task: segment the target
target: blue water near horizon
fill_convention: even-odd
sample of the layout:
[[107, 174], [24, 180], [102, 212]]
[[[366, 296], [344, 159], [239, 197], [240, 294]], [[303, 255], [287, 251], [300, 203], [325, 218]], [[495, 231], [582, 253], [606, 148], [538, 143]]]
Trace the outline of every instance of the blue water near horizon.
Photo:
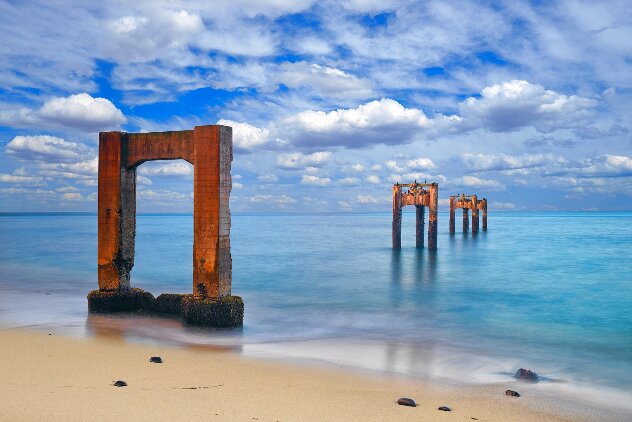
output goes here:
[[[243, 297], [246, 307], [244, 327], [239, 331], [187, 330], [177, 325], [159, 325], [154, 329], [132, 331], [136, 335], [204, 344], [226, 344], [335, 362], [360, 360], [364, 366], [415, 374], [443, 373], [454, 367], [454, 376], [493, 381], [508, 379], [518, 366], [528, 366], [541, 372], [545, 379], [569, 383], [585, 383], [632, 392], [632, 213], [490, 212], [489, 232], [449, 235], [447, 214], [439, 213], [438, 251], [414, 247], [414, 213], [403, 213], [402, 251], [391, 250], [391, 215], [387, 213], [339, 214], [234, 214], [232, 224], [233, 293]], [[90, 327], [85, 295], [96, 287], [96, 214], [26, 214], [0, 214], [0, 326]], [[137, 217], [136, 257], [131, 284], [157, 294], [165, 292], [188, 293], [191, 289], [192, 215], [145, 214]], [[346, 348], [357, 356], [341, 357]]]

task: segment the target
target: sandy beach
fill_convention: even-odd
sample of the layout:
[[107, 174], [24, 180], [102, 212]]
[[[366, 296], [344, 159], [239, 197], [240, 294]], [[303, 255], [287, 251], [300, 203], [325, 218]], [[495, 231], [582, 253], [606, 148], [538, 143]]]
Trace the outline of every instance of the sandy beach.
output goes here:
[[[399, 379], [332, 368], [318, 368], [242, 357], [230, 351], [130, 344], [121, 339], [106, 337], [79, 339], [40, 332], [17, 330], [1, 330], [0, 335], [0, 371], [2, 378], [0, 389], [0, 419], [4, 421], [49, 420], [67, 421], [72, 420], [144, 420], [319, 421], [414, 421], [424, 420], [451, 421], [475, 420], [486, 421], [545, 421], [578, 420], [538, 410], [535, 402], [527, 397], [514, 398], [504, 395], [504, 385], [450, 388], [408, 379]], [[396, 405], [398, 397], [412, 397], [419, 405], [415, 408]], [[161, 356], [162, 364], [149, 363], [150, 356]], [[129, 385], [117, 388], [112, 384], [119, 379]], [[438, 406], [450, 406], [451, 412], [439, 411]]]

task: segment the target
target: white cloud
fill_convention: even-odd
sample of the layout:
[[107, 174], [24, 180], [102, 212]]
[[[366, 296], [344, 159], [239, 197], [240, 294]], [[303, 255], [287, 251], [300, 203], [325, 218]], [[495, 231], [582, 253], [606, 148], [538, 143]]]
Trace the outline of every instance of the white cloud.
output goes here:
[[230, 120], [220, 119], [216, 124], [230, 126], [233, 128], [233, 143], [235, 148], [239, 150], [248, 151], [265, 144], [269, 141], [270, 135], [269, 129], [256, 127], [246, 123], [241, 123]]
[[312, 175], [303, 175], [301, 179], [300, 183], [304, 185], [317, 186], [327, 186], [327, 185], [331, 184], [331, 179], [327, 177], [324, 178]]
[[4, 183], [17, 184], [31, 186], [41, 186], [45, 184], [42, 177], [20, 175], [0, 173], [0, 183]]
[[357, 163], [359, 164], [355, 164], [351, 165], [351, 169], [355, 172], [361, 172], [365, 170], [365, 169], [364, 165]]
[[5, 151], [8, 154], [22, 160], [28, 160], [52, 162], [64, 162], [75, 161], [83, 159], [93, 151], [85, 145], [80, 143], [70, 142], [57, 137], [45, 135], [38, 136], [15, 136], [7, 145]]
[[406, 171], [406, 169], [402, 167], [399, 166], [395, 160], [387, 160], [385, 164], [387, 168], [388, 169], [394, 172], [398, 173], [402, 173]]
[[376, 204], [379, 202], [376, 198], [372, 196], [367, 194], [368, 195], [358, 195], [356, 198], [356, 202], [360, 204]]
[[327, 151], [321, 151], [306, 155], [297, 152], [284, 154], [280, 155], [277, 159], [277, 166], [286, 169], [300, 169], [309, 166], [323, 166], [331, 157], [331, 152]]
[[429, 126], [431, 122], [420, 109], [406, 108], [396, 101], [388, 98], [383, 98], [380, 100], [372, 101], [352, 109], [340, 109], [329, 112], [308, 110], [286, 118], [278, 124], [281, 131], [294, 145], [311, 147], [337, 145], [351, 148], [364, 147], [375, 144], [399, 144], [411, 142], [420, 130]]
[[181, 201], [185, 200], [189, 201], [191, 199], [190, 196], [180, 192], [161, 189], [159, 190], [149, 190], [139, 189], [136, 194], [138, 198], [155, 202], [164, 202]]
[[426, 170], [435, 168], [436, 166], [431, 159], [423, 157], [419, 157], [419, 158], [407, 161], [406, 165], [409, 169], [416, 170]]
[[356, 177], [345, 177], [347, 178], [338, 179], [335, 183], [336, 185], [345, 186], [358, 186], [360, 183], [360, 179]]
[[80, 201], [84, 198], [83, 197], [80, 192], [65, 192], [67, 193], [63, 193], [61, 197], [62, 201]]
[[52, 177], [78, 179], [90, 179], [95, 177], [98, 172], [98, 157], [92, 159], [74, 163], [42, 163], [38, 166], [43, 170], [39, 173]]
[[468, 187], [485, 188], [495, 190], [501, 190], [505, 188], [503, 184], [495, 180], [489, 179], [484, 179], [477, 177], [467, 175], [462, 177], [453, 179], [450, 180], [450, 185], [462, 187]]
[[462, 155], [462, 160], [468, 169], [476, 171], [494, 171], [524, 169], [552, 165], [557, 166], [566, 164], [567, 160], [562, 157], [551, 154], [526, 154], [520, 155], [498, 154], [472, 154], [468, 153]]
[[237, 197], [234, 199], [240, 200], [244, 200], [245, 202], [258, 204], [262, 203], [265, 204], [269, 204], [278, 206], [283, 207], [297, 203], [298, 201], [295, 199], [286, 195], [280, 195], [262, 194], [258, 195], [243, 197]]
[[483, 127], [490, 130], [499, 132], [510, 131], [523, 127], [530, 126], [541, 132], [548, 132], [558, 129], [586, 126], [586, 119], [592, 116], [597, 106], [597, 100], [572, 95], [567, 96], [523, 80], [513, 80], [499, 84], [494, 84], [483, 89], [480, 98], [471, 97], [461, 103], [459, 108], [466, 127]]
[[377, 185], [380, 184], [381, 184], [381, 182], [380, 178], [376, 175], [368, 175], [366, 179], [368, 183]]
[[269, 183], [272, 182], [276, 182], [278, 181], [278, 177], [274, 174], [270, 173], [266, 173], [259, 176], [256, 178], [260, 181]]
[[291, 88], [308, 88], [316, 92], [320, 95], [332, 98], [366, 98], [372, 96], [371, 82], [365, 79], [361, 79], [355, 76], [335, 68], [302, 62], [287, 62], [280, 65], [275, 76], [275, 80]]
[[515, 204], [508, 202], [491, 202], [488, 207], [492, 213], [494, 209], [501, 210], [513, 210], [516, 208]]
[[138, 169], [139, 174], [147, 176], [189, 176], [193, 174], [193, 166], [187, 162], [180, 160], [168, 163], [148, 162], [142, 164]]
[[45, 102], [40, 109], [36, 110], [25, 108], [0, 111], [0, 124], [12, 127], [63, 127], [82, 130], [88, 132], [94, 132], [111, 128], [116, 128], [128, 121], [123, 114], [112, 102], [104, 98], [94, 98], [86, 93], [82, 93], [63, 97], [53, 98]]

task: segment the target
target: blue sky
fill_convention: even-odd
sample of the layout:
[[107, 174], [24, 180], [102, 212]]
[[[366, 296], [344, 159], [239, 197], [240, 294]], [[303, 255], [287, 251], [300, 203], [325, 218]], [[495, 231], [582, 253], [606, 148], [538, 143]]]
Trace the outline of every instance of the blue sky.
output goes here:
[[[442, 206], [452, 193], [473, 193], [489, 198], [490, 210], [628, 210], [632, 209], [632, 9], [627, 1], [493, 2], [457, 1], [387, 1], [235, 0], [214, 2], [89, 0], [85, 1], [2, 1], [0, 12], [0, 211], [96, 211], [96, 147], [100, 130], [153, 131], [189, 129], [202, 124], [226, 124], [233, 127], [235, 152], [231, 206], [234, 211], [336, 212], [389, 210], [392, 183], [424, 179], [438, 182]], [[145, 163], [138, 170], [138, 207], [141, 212], [187, 212], [192, 210], [192, 168], [180, 160]]]

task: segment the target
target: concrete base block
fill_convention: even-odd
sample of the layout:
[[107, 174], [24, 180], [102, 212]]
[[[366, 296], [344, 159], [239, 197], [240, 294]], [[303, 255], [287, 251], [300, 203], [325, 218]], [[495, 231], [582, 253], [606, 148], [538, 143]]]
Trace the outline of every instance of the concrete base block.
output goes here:
[[219, 299], [197, 299], [192, 296], [188, 295], [182, 298], [182, 315], [185, 322], [189, 324], [206, 326], [223, 327], [235, 327], [243, 325], [244, 305], [241, 297], [237, 296], [229, 296]]
[[105, 291], [99, 290], [95, 290], [89, 293], [87, 297], [88, 301], [88, 309], [90, 313], [103, 313], [124, 312], [147, 311], [153, 311], [155, 304], [155, 299], [153, 295], [141, 289], [135, 288], [125, 290]]
[[159, 313], [173, 315], [182, 315], [182, 307], [181, 303], [183, 298], [186, 296], [191, 296], [193, 295], [177, 294], [173, 294], [166, 293], [159, 295], [156, 299], [155, 311]]
[[90, 313], [102, 313], [133, 312], [140, 311], [179, 316], [188, 324], [212, 327], [237, 327], [243, 325], [244, 305], [241, 297], [235, 296], [229, 296], [219, 299], [195, 299], [192, 294], [162, 294], [155, 299], [152, 294], [137, 288], [132, 288], [124, 291], [106, 291], [96, 290], [88, 293], [88, 308]]

